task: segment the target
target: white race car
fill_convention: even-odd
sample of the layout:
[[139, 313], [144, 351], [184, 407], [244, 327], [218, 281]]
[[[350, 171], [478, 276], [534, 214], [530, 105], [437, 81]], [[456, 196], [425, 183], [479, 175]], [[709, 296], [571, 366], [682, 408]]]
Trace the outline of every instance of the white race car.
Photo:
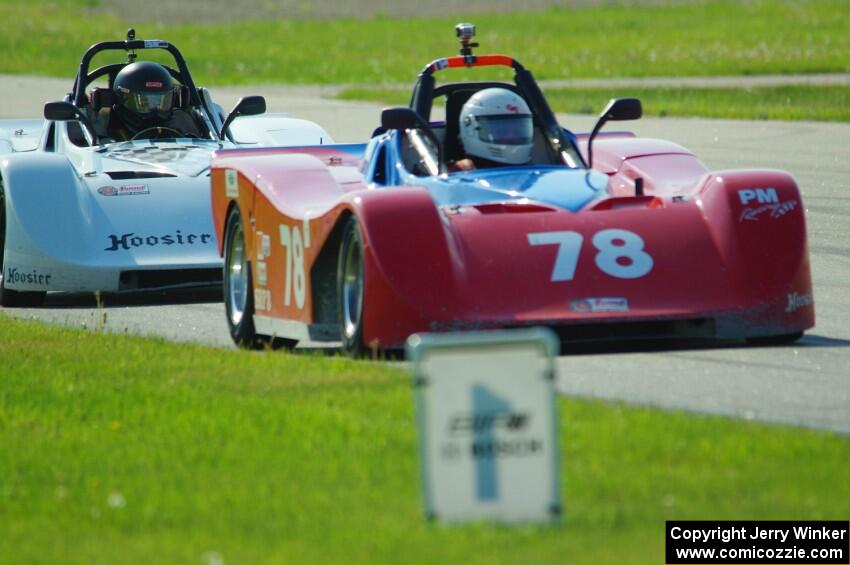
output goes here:
[[[221, 284], [222, 262], [217, 250], [211, 216], [209, 166], [213, 151], [242, 144], [278, 146], [334, 143], [319, 125], [280, 114], [264, 114], [266, 101], [260, 96], [244, 97], [226, 117], [205, 88], [197, 88], [177, 47], [163, 40], [136, 40], [131, 29], [125, 41], [101, 42], [90, 47], [83, 56], [72, 91], [63, 100], [45, 105], [45, 120], [0, 120], [0, 304], [5, 307], [41, 304], [47, 291], [83, 291], [126, 292]], [[126, 141], [113, 140], [109, 112], [115, 112], [114, 78], [123, 68], [137, 61], [137, 52], [149, 53], [153, 50], [171, 53], [177, 68], [165, 67], [175, 82], [169, 127], [148, 128]], [[127, 53], [127, 62], [109, 63], [89, 71], [93, 56], [106, 51]]]

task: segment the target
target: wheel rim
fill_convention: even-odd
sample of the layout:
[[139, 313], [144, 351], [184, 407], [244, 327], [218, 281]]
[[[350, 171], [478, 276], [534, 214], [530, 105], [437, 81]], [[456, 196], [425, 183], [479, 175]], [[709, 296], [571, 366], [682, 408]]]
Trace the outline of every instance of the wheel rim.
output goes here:
[[241, 223], [237, 222], [232, 232], [228, 253], [228, 262], [227, 266], [228, 276], [228, 284], [227, 293], [231, 323], [235, 326], [239, 325], [244, 315], [247, 298], [247, 268], [243, 232]]
[[350, 339], [354, 337], [359, 326], [362, 309], [363, 278], [362, 273], [362, 256], [360, 249], [359, 238], [354, 237], [347, 249], [344, 261], [342, 293], [343, 307], [343, 326], [345, 337]]

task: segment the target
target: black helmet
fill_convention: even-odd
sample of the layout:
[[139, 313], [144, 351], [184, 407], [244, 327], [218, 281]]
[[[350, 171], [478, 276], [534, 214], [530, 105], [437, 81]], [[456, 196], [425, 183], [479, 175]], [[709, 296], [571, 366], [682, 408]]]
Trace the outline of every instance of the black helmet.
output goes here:
[[118, 108], [127, 111], [123, 112], [143, 120], [154, 118], [161, 119], [168, 119], [173, 108], [174, 88], [171, 76], [167, 69], [159, 64], [147, 61], [129, 63], [117, 73], [113, 82], [113, 91], [115, 92]]

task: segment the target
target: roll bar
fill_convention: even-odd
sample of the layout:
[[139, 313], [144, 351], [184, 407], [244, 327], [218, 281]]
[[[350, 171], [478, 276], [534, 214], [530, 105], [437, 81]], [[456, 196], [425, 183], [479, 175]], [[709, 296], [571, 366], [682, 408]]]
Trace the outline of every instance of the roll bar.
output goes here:
[[78, 108], [86, 105], [86, 95], [85, 88], [90, 81], [89, 76], [89, 69], [90, 63], [94, 56], [101, 52], [110, 50], [125, 51], [129, 53], [130, 61], [135, 60], [135, 50], [160, 49], [168, 51], [173, 57], [177, 65], [180, 76], [179, 79], [182, 84], [187, 87], [193, 105], [202, 109], [203, 105], [200, 96], [189, 72], [188, 67], [180, 51], [172, 44], [163, 40], [136, 40], [134, 30], [130, 29], [128, 33], [128, 39], [121, 41], [110, 41], [95, 43], [86, 51], [81, 60], [73, 91], [73, 102]]

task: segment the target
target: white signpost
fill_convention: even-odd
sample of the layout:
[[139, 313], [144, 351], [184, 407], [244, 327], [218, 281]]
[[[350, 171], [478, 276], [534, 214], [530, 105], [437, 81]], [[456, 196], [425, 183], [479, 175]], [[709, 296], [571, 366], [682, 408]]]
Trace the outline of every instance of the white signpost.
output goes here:
[[408, 358], [413, 362], [425, 512], [428, 516], [450, 522], [485, 519], [506, 522], [550, 522], [558, 519], [561, 511], [559, 480], [558, 422], [554, 390], [554, 358], [559, 343], [551, 330], [536, 329], [443, 334], [416, 334], [407, 341]]

